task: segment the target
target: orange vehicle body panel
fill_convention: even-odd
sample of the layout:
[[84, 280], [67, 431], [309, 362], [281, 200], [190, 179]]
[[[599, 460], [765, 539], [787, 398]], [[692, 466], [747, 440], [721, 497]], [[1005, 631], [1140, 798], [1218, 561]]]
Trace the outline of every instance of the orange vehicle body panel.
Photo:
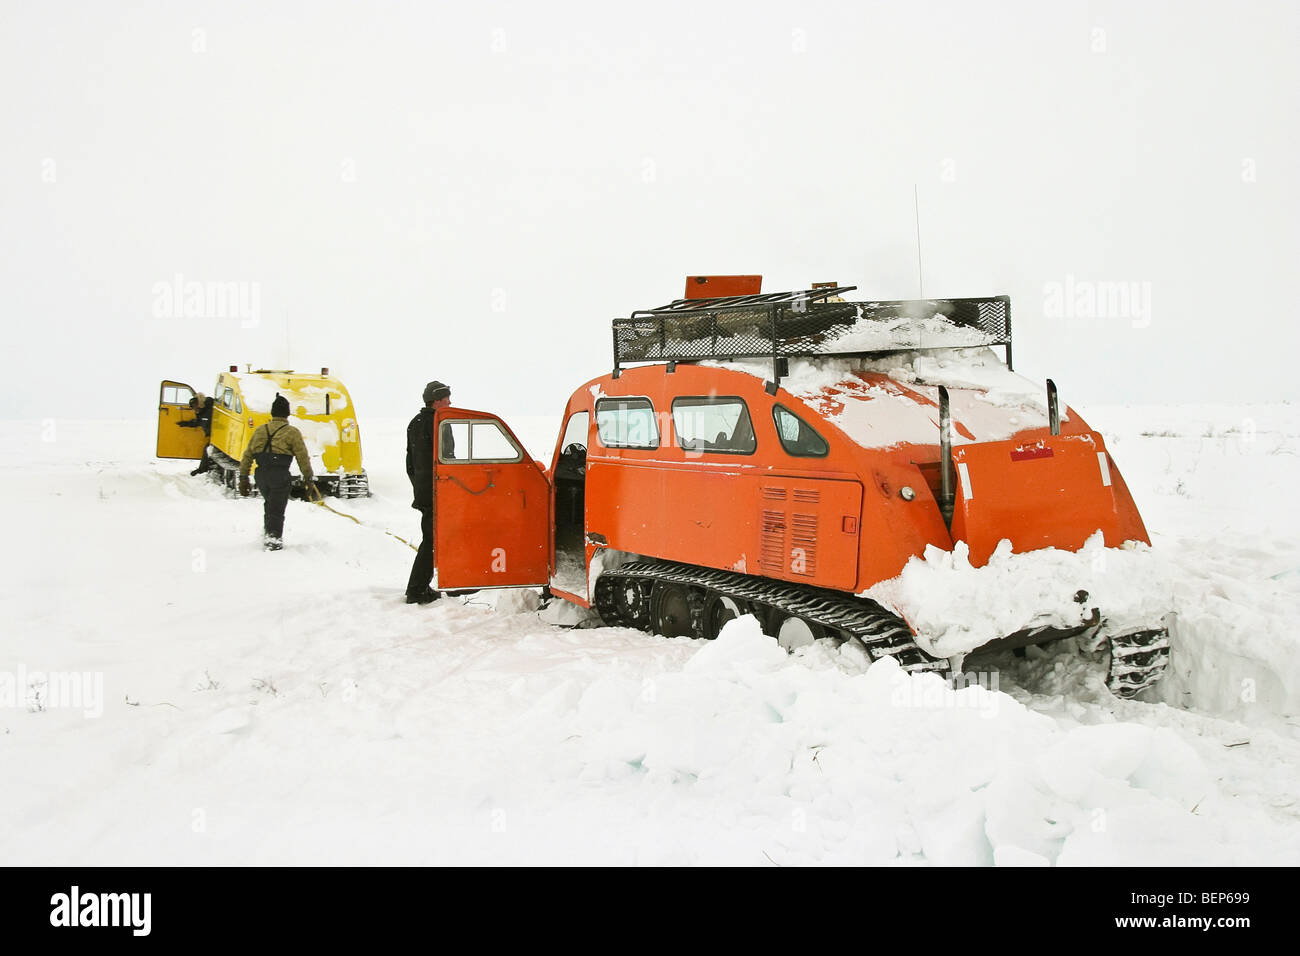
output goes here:
[[[959, 419], [954, 421], [954, 433], [969, 440], [952, 453], [987, 492], [979, 500], [962, 494], [956, 468], [957, 508], [951, 531], [944, 521], [934, 489], [939, 456], [937, 407], [933, 408], [935, 443], [863, 448], [824, 416], [834, 408], [784, 392], [769, 396], [760, 377], [721, 366], [678, 365], [674, 371], [658, 365], [624, 369], [619, 377], [603, 376], [576, 390], [565, 412], [590, 411], [586, 490], [586, 527], [601, 543], [588, 545], [588, 560], [602, 548], [857, 593], [897, 575], [911, 557], [923, 555], [928, 545], [951, 551], [956, 541], [967, 540], [974, 565], [984, 564], [1001, 538], [1008, 537], [1016, 551], [1050, 546], [1074, 550], [1100, 529], [1108, 545], [1149, 540], [1132, 499], [1102, 440], [1074, 411], [1067, 410], [1061, 436], [1049, 436], [1046, 424], [1022, 429], [1009, 441], [979, 442]], [[743, 398], [754, 426], [756, 449], [752, 455], [690, 452], [676, 441], [671, 412], [673, 397], [711, 395]], [[658, 449], [605, 448], [601, 445], [594, 415], [597, 397], [649, 398], [658, 417]], [[794, 457], [782, 449], [771, 413], [779, 403], [812, 425], [830, 446], [824, 458]], [[904, 395], [925, 409], [932, 405], [924, 396], [879, 373], [858, 372], [864, 392]], [[1055, 457], [1011, 456], [1021, 446], [1036, 447], [1041, 440]], [[913, 501], [900, 496], [902, 487], [912, 488]], [[1097, 454], [1104, 454], [1108, 473], [1102, 472]]]
[[[587, 459], [586, 530], [602, 537], [615, 550], [843, 590], [856, 587], [860, 548], [862, 487], [849, 448], [834, 448], [823, 458], [792, 457], [781, 450], [772, 415], [772, 400], [757, 377], [714, 367], [684, 365], [669, 373], [664, 365], [624, 370], [620, 378], [604, 377], [574, 393], [588, 396], [593, 424]], [[691, 451], [677, 441], [671, 410], [673, 397], [730, 396], [744, 400], [755, 432], [756, 451], [752, 454]], [[652, 401], [658, 420], [658, 449], [606, 448], [598, 438], [592, 385], [605, 397], [644, 397]]]
[[[589, 454], [587, 475], [588, 527], [603, 535], [616, 550], [845, 590], [854, 588], [857, 578], [858, 532], [862, 488], [856, 480], [790, 477], [752, 465], [702, 469], [689, 462], [635, 463], [592, 460]], [[852, 531], [844, 531], [844, 517], [852, 518]]]
[[1090, 433], [1050, 436], [1031, 441], [1016, 440], [982, 443], [953, 449], [956, 497], [952, 525], [952, 538], [968, 542], [972, 564], [984, 565], [1000, 541], [1006, 538], [1016, 553], [1048, 547], [1077, 551], [1096, 531], [1102, 531], [1106, 546], [1117, 547], [1129, 539], [1147, 540], [1131, 501], [1126, 505], [1115, 486], [1116, 470], [1098, 434]]
[[[980, 415], [999, 414], [998, 408], [959, 393], [954, 398], [953, 485], [957, 496], [950, 530], [937, 499], [939, 451], [938, 409], [924, 392], [874, 372], [849, 372], [848, 395], [799, 397], [780, 388], [770, 395], [761, 376], [718, 365], [639, 366], [592, 380], [573, 392], [564, 412], [549, 475], [554, 475], [570, 415], [589, 413], [582, 531], [587, 571], [604, 549], [856, 593], [897, 575], [929, 546], [951, 551], [957, 541], [968, 542], [972, 564], [983, 565], [1003, 537], [1018, 551], [1047, 547], [1075, 550], [1100, 529], [1108, 546], [1149, 539], [1127, 487], [1098, 434], [1071, 409], [1065, 410], [1059, 435], [1050, 435], [1045, 416], [1001, 440], [979, 440]], [[475, 495], [438, 474], [438, 585], [447, 588], [547, 583], [543, 570], [556, 568], [553, 489], [538, 468], [526, 462], [456, 472], [473, 492], [494, 481], [493, 495]], [[674, 397], [737, 397], [745, 403], [753, 428], [755, 450], [747, 455], [682, 447], [672, 417]], [[904, 406], [925, 433], [932, 423], [934, 440], [863, 447], [832, 420], [846, 401], [869, 403], [881, 395]], [[655, 409], [657, 448], [605, 447], [600, 438], [596, 410], [600, 398], [647, 398]], [[794, 457], [781, 445], [773, 415], [778, 403], [814, 428], [829, 446], [823, 457]], [[511, 554], [508, 576], [489, 570], [497, 546]], [[564, 597], [588, 605], [587, 588], [563, 587]], [[546, 507], [534, 507], [540, 493], [547, 493]]]
[[489, 413], [447, 407], [437, 411], [435, 436], [440, 435], [444, 421], [488, 421], [500, 423], [523, 455], [516, 462], [440, 461], [435, 437], [434, 472], [435, 543], [434, 550], [439, 588], [452, 589], [546, 585], [549, 579], [552, 553], [551, 485], [544, 471], [503, 422]]

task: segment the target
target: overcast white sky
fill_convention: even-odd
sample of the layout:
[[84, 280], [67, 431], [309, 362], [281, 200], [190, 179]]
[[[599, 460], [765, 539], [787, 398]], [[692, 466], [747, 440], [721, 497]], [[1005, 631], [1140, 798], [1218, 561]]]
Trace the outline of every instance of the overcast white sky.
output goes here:
[[[907, 298], [918, 292], [912, 185], [918, 186], [927, 295], [1012, 295], [1018, 371], [1055, 378], [1067, 400], [1096, 402], [1277, 400], [1293, 395], [1300, 252], [1300, 5], [1288, 2], [708, 3], [0, 2], [0, 296], [5, 358], [0, 418], [153, 416], [159, 378], [175, 377], [204, 389], [227, 364], [329, 366], [348, 383], [363, 419], [413, 413], [428, 378], [451, 382], [458, 404], [506, 413], [559, 413], [572, 388], [609, 368], [609, 319], [678, 297], [688, 273], [760, 272], [769, 291], [827, 279], [860, 286], [862, 297]], [[158, 283], [244, 283], [259, 296], [256, 319], [158, 317]], [[1051, 288], [1124, 281], [1150, 293], [1149, 315], [1052, 314]]]

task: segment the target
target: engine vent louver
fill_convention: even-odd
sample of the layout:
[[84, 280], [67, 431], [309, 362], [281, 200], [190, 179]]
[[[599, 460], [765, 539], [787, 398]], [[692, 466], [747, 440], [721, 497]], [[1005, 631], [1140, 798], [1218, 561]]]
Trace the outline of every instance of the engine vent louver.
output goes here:
[[817, 548], [817, 515], [794, 513], [792, 517], [791, 556], [790, 571], [795, 574], [811, 577], [816, 574]]
[[764, 509], [762, 513], [760, 562], [764, 571], [771, 573], [779, 572], [785, 566], [786, 544], [786, 517], [783, 511]]

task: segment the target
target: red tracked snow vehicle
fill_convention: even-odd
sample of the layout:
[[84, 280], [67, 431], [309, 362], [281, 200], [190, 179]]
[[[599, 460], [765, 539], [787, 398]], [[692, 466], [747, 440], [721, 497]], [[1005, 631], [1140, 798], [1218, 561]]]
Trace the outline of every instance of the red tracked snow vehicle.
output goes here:
[[[1019, 553], [1047, 547], [1075, 551], [1100, 530], [1108, 547], [1149, 540], [1136, 506], [1102, 439], [1073, 409], [1060, 409], [1050, 379], [1044, 393], [1011, 371], [1010, 301], [1003, 297], [895, 302], [848, 302], [833, 283], [791, 293], [760, 293], [758, 277], [692, 277], [684, 298], [613, 322], [614, 369], [572, 392], [549, 470], [530, 458], [505, 423], [488, 413], [448, 407], [437, 412], [438, 433], [455, 436], [453, 456], [435, 448], [437, 586], [446, 589], [535, 586], [599, 613], [605, 621], [674, 636], [715, 637], [727, 619], [750, 612], [787, 647], [824, 637], [860, 640], [873, 659], [889, 655], [906, 669], [944, 671], [948, 662], [925, 653], [905, 621], [861, 594], [934, 546], [948, 551], [965, 541], [973, 566], [985, 563], [1003, 538]], [[1077, 620], [1023, 628], [980, 649], [1013, 648], [1076, 636], [1110, 643], [1109, 687], [1126, 698], [1157, 681], [1168, 660], [1167, 629], [1156, 623], [1109, 633], [1103, 612], [1079, 591]]]

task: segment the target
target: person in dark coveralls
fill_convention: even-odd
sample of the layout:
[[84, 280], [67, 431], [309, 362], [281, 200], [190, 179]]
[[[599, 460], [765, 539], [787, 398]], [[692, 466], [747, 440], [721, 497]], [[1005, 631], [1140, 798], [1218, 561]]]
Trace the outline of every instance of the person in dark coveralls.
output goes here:
[[[214, 405], [214, 399], [199, 394], [189, 400], [189, 407], [196, 412], [196, 417], [192, 420], [180, 423], [180, 427], [201, 427], [206, 437], [210, 438]], [[209, 445], [205, 444], [201, 460], [197, 468], [190, 473], [193, 477], [211, 470], [212, 464], [207, 451]]]
[[266, 550], [279, 551], [282, 547], [284, 515], [292, 481], [289, 469], [291, 460], [296, 459], [301, 473], [308, 501], [314, 500], [318, 494], [313, 483], [313, 474], [306, 446], [299, 430], [286, 421], [290, 410], [289, 401], [278, 393], [271, 406], [272, 420], [259, 427], [248, 442], [239, 468], [239, 492], [245, 497], [251, 494], [249, 474], [253, 461], [257, 462], [256, 483], [264, 502], [264, 546]]
[[[450, 387], [438, 381], [427, 383], [422, 395], [425, 405], [408, 425], [407, 434], [406, 469], [413, 488], [413, 508], [421, 512], [421, 543], [413, 563], [406, 591], [406, 603], [428, 604], [442, 596], [430, 586], [433, 573], [433, 489], [434, 419], [436, 410], [450, 405]], [[450, 429], [444, 427], [442, 439], [444, 456], [449, 457], [455, 453]]]

